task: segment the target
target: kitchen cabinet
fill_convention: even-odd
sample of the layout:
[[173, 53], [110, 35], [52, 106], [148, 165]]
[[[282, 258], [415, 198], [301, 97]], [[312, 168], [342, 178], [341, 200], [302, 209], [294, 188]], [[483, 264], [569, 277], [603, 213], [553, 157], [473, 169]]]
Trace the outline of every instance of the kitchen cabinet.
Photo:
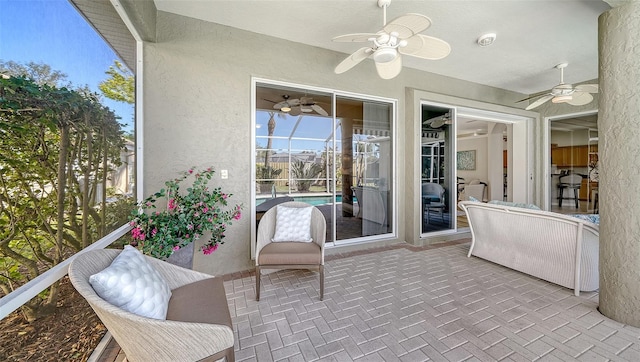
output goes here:
[[570, 166], [571, 155], [570, 154], [570, 147], [556, 147], [551, 149], [551, 163], [556, 165], [559, 167], [565, 167]]
[[[551, 163], [557, 165], [557, 167], [587, 167], [590, 157], [589, 146], [585, 145], [579, 146], [555, 147], [551, 149]], [[590, 147], [593, 155], [594, 145]], [[595, 149], [597, 153], [597, 146]]]
[[571, 166], [578, 167], [584, 167], [588, 166], [588, 146], [584, 145], [585, 146], [577, 146], [571, 147]]

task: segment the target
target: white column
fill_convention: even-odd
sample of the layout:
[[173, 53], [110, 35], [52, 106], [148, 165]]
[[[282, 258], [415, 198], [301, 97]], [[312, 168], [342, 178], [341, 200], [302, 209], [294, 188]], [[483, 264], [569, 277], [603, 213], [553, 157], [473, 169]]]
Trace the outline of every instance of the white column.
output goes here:
[[606, 316], [622, 323], [640, 327], [640, 2], [609, 3], [617, 6], [599, 17], [599, 77], [600, 89], [598, 122], [599, 140], [600, 175], [599, 199], [601, 219], [600, 226], [600, 312]]

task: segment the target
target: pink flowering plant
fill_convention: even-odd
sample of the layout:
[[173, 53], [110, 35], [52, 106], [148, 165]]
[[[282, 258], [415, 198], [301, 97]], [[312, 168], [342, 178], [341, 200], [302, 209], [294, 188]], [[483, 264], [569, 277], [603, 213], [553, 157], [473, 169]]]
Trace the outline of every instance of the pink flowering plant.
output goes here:
[[[192, 167], [178, 178], [165, 182], [166, 187], [153, 194], [137, 205], [137, 209], [133, 211], [130, 224], [133, 228], [131, 232], [133, 240], [132, 244], [136, 245], [146, 254], [162, 259], [166, 259], [174, 252], [205, 235], [211, 235], [200, 249], [205, 255], [213, 253], [220, 244], [224, 244], [225, 231], [232, 222], [241, 218], [241, 205], [230, 206], [227, 199], [232, 195], [223, 193], [220, 188], [209, 188], [208, 184], [215, 172], [211, 167], [204, 170], [199, 171]], [[192, 185], [181, 191], [181, 185], [188, 179], [193, 179]]]

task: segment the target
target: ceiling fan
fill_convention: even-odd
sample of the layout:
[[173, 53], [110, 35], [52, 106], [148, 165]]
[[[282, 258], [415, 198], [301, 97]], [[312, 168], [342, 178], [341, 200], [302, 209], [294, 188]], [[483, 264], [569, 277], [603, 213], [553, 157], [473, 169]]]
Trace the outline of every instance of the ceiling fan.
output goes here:
[[373, 42], [371, 46], [361, 48], [342, 61], [334, 70], [337, 75], [347, 71], [370, 56], [373, 58], [379, 76], [384, 79], [391, 79], [398, 75], [402, 68], [402, 55], [412, 56], [430, 60], [437, 60], [446, 57], [451, 51], [450, 45], [442, 40], [434, 37], [418, 34], [431, 26], [431, 20], [424, 15], [412, 13], [403, 15], [387, 23], [386, 18], [386, 12], [391, 0], [378, 0], [378, 6], [383, 9], [383, 29], [376, 33], [362, 33], [348, 34], [332, 38], [337, 42]]
[[[574, 87], [570, 84], [564, 84], [563, 71], [568, 65], [568, 63], [562, 63], [555, 66], [555, 68], [560, 70], [560, 83], [551, 89], [551, 91], [535, 101], [525, 108], [527, 111], [533, 109], [541, 105], [550, 100], [554, 103], [567, 103], [576, 106], [584, 105], [589, 103], [593, 100], [593, 96], [589, 93], [598, 93], [598, 84], [584, 84]], [[537, 95], [518, 101], [517, 103], [532, 99], [541, 96]]]
[[446, 124], [452, 124], [453, 122], [450, 116], [450, 112], [445, 113], [445, 114], [431, 118], [423, 122], [424, 125], [428, 125], [431, 128], [439, 128]]
[[274, 104], [273, 108], [292, 115], [295, 116], [299, 115], [303, 113], [308, 113], [315, 112], [326, 117], [329, 114], [310, 97], [305, 96], [298, 98], [290, 99], [290, 95], [282, 95], [284, 100]]

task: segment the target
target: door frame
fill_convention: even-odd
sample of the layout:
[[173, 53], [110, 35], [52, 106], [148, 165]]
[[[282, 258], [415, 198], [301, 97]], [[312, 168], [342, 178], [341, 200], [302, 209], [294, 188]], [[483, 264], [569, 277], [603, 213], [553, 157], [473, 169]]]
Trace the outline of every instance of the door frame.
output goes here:
[[552, 205], [551, 198], [551, 149], [551, 122], [554, 121], [570, 118], [574, 118], [597, 114], [600, 112], [597, 108], [595, 109], [558, 115], [549, 116], [544, 118], [542, 124], [542, 134], [543, 138], [542, 143], [542, 172], [544, 176], [542, 187], [542, 209], [547, 211], [551, 210]]
[[[391, 229], [390, 233], [346, 239], [336, 242], [336, 229], [337, 219], [335, 203], [336, 187], [335, 169], [332, 186], [334, 205], [332, 212], [332, 225], [333, 241], [326, 242], [325, 247], [328, 248], [346, 245], [392, 239], [398, 239], [398, 164], [397, 146], [398, 132], [397, 120], [398, 116], [398, 99], [389, 98], [314, 86], [289, 82], [285, 82], [256, 77], [251, 77], [251, 84], [251, 150], [251, 185], [255, 184], [256, 176], [255, 168], [256, 138], [256, 90], [259, 85], [287, 87], [332, 94], [332, 116], [334, 133], [333, 140], [334, 151], [336, 147], [335, 130], [337, 124], [336, 111], [336, 97], [355, 98], [364, 101], [373, 101], [389, 103], [392, 107], [391, 130], [392, 143], [391, 152], [392, 172], [391, 179], [391, 201], [388, 207], [392, 210]], [[255, 187], [251, 186], [250, 191], [251, 206], [250, 204], [251, 225], [256, 225], [256, 217], [255, 208], [256, 192]], [[250, 259], [255, 260], [256, 236], [256, 228], [251, 226]], [[336, 165], [336, 153], [334, 152], [333, 164]]]
[[[509, 157], [509, 169], [513, 171], [513, 178], [509, 180], [512, 185], [517, 184], [522, 185], [522, 189], [513, 194], [513, 201], [531, 203], [534, 198], [534, 124], [539, 118], [539, 113], [516, 108], [419, 90], [411, 89], [407, 94], [408, 115], [413, 113], [412, 134], [407, 134], [407, 139], [413, 138], [413, 148], [406, 151], [415, 153], [411, 156], [413, 160], [412, 172], [407, 173], [406, 190], [413, 192], [406, 199], [405, 210], [406, 215], [414, 215], [412, 219], [407, 221], [405, 240], [410, 243], [417, 244], [438, 240], [443, 240], [443, 232], [421, 234], [420, 203], [412, 200], [420, 200], [420, 171], [421, 166], [419, 156], [421, 150], [420, 145], [421, 115], [421, 107], [423, 103], [449, 108], [455, 108], [457, 112], [472, 113], [479, 117], [483, 117], [500, 115], [505, 122], [514, 123], [514, 133], [524, 141], [519, 144], [518, 152], [509, 152], [513, 155]], [[469, 229], [465, 228], [461, 232], [456, 229], [446, 232], [445, 236], [462, 232], [466, 233]], [[524, 159], [525, 163], [518, 163], [519, 167], [514, 166], [513, 158]], [[457, 139], [454, 144], [454, 152], [457, 152]], [[519, 171], [516, 177], [516, 167]]]

